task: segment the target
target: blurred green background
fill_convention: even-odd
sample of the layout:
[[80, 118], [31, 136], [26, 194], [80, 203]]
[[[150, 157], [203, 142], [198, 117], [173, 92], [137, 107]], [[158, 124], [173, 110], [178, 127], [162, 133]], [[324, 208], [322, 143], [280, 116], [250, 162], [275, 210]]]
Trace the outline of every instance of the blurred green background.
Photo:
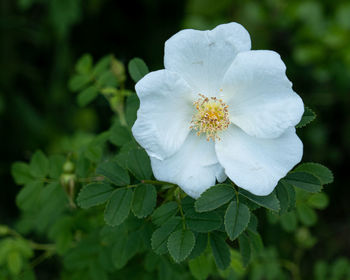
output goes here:
[[[287, 66], [287, 75], [293, 83], [294, 90], [302, 97], [305, 103], [317, 113], [318, 117], [309, 127], [298, 131], [304, 143], [304, 160], [319, 162], [333, 170], [336, 182], [325, 190], [330, 198], [329, 208], [319, 213], [318, 223], [310, 229], [318, 243], [303, 257], [305, 269], [318, 258], [330, 262], [342, 256], [350, 257], [350, 190], [347, 176], [350, 145], [350, 51], [350, 2], [345, 0], [303, 1], [259, 0], [243, 1], [221, 0], [179, 0], [175, 1], [155, 0], [122, 1], [106, 0], [1, 0], [0, 7], [0, 133], [1, 138], [0, 167], [1, 186], [0, 207], [0, 223], [13, 225], [19, 214], [15, 204], [15, 196], [20, 187], [15, 185], [10, 174], [11, 162], [19, 160], [27, 161], [35, 149], [40, 148], [49, 153], [55, 151], [57, 143], [65, 136], [79, 131], [88, 132], [101, 132], [109, 127], [112, 113], [106, 101], [102, 97], [86, 108], [79, 108], [76, 104], [76, 95], [68, 91], [67, 82], [74, 69], [75, 62], [83, 53], [91, 53], [96, 60], [107, 54], [112, 54], [126, 64], [134, 56], [143, 58], [151, 70], [162, 69], [164, 41], [182, 28], [210, 29], [219, 24], [234, 21], [241, 23], [250, 32], [253, 49], [270, 49], [279, 52]], [[260, 228], [265, 244], [278, 242], [280, 232], [271, 227]]]

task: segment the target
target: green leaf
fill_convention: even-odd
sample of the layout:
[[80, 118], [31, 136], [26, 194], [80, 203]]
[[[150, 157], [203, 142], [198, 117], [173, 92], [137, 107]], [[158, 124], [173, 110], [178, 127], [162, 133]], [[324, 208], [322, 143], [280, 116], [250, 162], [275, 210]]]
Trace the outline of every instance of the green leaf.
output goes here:
[[76, 163], [76, 173], [79, 177], [83, 177], [83, 178], [88, 176], [91, 163], [88, 159], [81, 154], [80, 154], [78, 159]]
[[231, 261], [230, 252], [229, 248], [222, 236], [216, 233], [212, 233], [211, 235], [210, 233], [210, 245], [213, 253], [214, 259], [216, 264], [219, 269], [224, 270], [229, 266]]
[[328, 196], [324, 193], [317, 193], [310, 196], [307, 202], [311, 207], [318, 209], [323, 209], [327, 207], [329, 202]]
[[94, 86], [89, 86], [78, 94], [77, 98], [77, 102], [80, 107], [83, 107], [87, 105], [93, 101], [98, 95], [98, 88]]
[[279, 211], [280, 207], [280, 204], [276, 196], [275, 192], [272, 192], [270, 195], [266, 196], [258, 196], [254, 195], [249, 192], [242, 189], [240, 189], [239, 192], [239, 194], [245, 197], [251, 201], [261, 206], [274, 211]]
[[248, 229], [247, 231], [246, 231], [249, 237], [250, 242], [252, 251], [256, 254], [258, 255], [259, 254], [263, 251], [263, 243], [260, 235], [258, 232], [252, 231]]
[[128, 126], [129, 127], [131, 128], [136, 120], [137, 116], [137, 112], [140, 104], [140, 102], [136, 94], [134, 94], [127, 97], [126, 104], [125, 116]]
[[329, 271], [328, 265], [325, 261], [319, 260], [316, 263], [315, 267], [314, 265], [314, 279], [317, 280], [326, 280], [330, 279], [328, 275], [328, 269]]
[[93, 70], [93, 75], [98, 77], [99, 76], [107, 70], [109, 69], [111, 62], [112, 56], [110, 55], [108, 55], [104, 57], [97, 62]]
[[133, 58], [133, 59], [129, 61], [128, 68], [130, 75], [134, 81], [136, 83], [148, 73], [149, 73], [149, 70], [147, 66], [143, 60], [139, 58]]
[[46, 185], [41, 192], [39, 196], [39, 202], [35, 205], [35, 209], [39, 210], [35, 218], [36, 226], [38, 230], [43, 232], [49, 226], [60, 216], [63, 211], [67, 210], [67, 206], [68, 202], [67, 199], [67, 195], [58, 181], [52, 182]]
[[74, 217], [65, 216], [63, 217], [58, 220], [50, 227], [49, 234], [50, 239], [53, 239], [55, 242], [57, 252], [61, 255], [67, 251], [70, 247], [72, 243], [74, 236], [73, 238]]
[[304, 172], [309, 173], [317, 177], [320, 181], [322, 185], [329, 184], [333, 182], [334, 178], [332, 172], [326, 167], [320, 164], [316, 163], [303, 163], [295, 168], [295, 171], [300, 172]]
[[113, 263], [115, 267], [115, 268], [119, 269], [125, 266], [130, 259], [139, 251], [142, 245], [142, 240], [139, 232], [135, 231], [134, 231], [120, 239], [119, 239], [113, 247], [112, 256]]
[[199, 213], [192, 210], [188, 210], [185, 215], [186, 225], [187, 223], [188, 228], [196, 232], [206, 233], [217, 229], [221, 227], [222, 221], [221, 217], [217, 214], [218, 213], [212, 212]]
[[99, 205], [104, 203], [108, 200], [112, 193], [114, 189], [109, 184], [101, 183], [92, 183], [83, 187], [79, 193], [77, 200], [78, 205], [82, 208], [85, 209], [89, 208], [93, 206]]
[[97, 85], [100, 87], [112, 87], [114, 88], [118, 86], [118, 81], [116, 76], [109, 70], [107, 70], [99, 75], [99, 77], [97, 81]]
[[249, 237], [245, 234], [247, 233], [242, 233], [238, 238], [240, 252], [242, 257], [242, 261], [245, 268], [249, 264], [251, 256], [251, 249]]
[[295, 208], [295, 191], [293, 187], [289, 184], [282, 180], [278, 184], [276, 188], [276, 192], [278, 199], [280, 202], [280, 214], [282, 214]]
[[128, 217], [130, 211], [133, 193], [132, 193], [131, 189], [127, 188], [119, 188], [113, 192], [111, 197], [106, 207], [104, 215], [104, 220], [105, 218], [106, 223], [112, 226], [119, 225]]
[[128, 142], [129, 142], [133, 139], [132, 138], [130, 131], [125, 127], [116, 122], [111, 128], [110, 130], [111, 132], [109, 139], [109, 141], [117, 146], [121, 146]]
[[170, 202], [168, 202], [162, 205], [155, 210], [151, 217], [152, 221], [155, 225], [160, 226], [163, 224], [176, 214], [178, 210], [178, 206], [176, 202], [172, 201]]
[[22, 256], [21, 255], [18, 251], [14, 250], [7, 255], [7, 265], [9, 269], [12, 274], [17, 275], [19, 274], [22, 268], [23, 264]]
[[132, 174], [134, 174], [135, 177], [140, 180], [150, 179], [152, 175], [152, 171], [150, 163], [150, 160], [146, 152], [142, 149], [133, 149], [129, 151], [128, 152], [128, 157], [127, 164], [128, 168]]
[[180, 262], [184, 260], [188, 257], [192, 250], [195, 244], [195, 239], [194, 235], [191, 230], [184, 229], [180, 229], [180, 230], [173, 232], [169, 237], [167, 244], [168, 249], [170, 254], [176, 262]]
[[11, 173], [16, 183], [16, 184], [20, 185], [29, 183], [30, 182], [34, 179], [30, 171], [29, 165], [23, 162], [16, 162], [12, 164], [11, 169]]
[[31, 182], [23, 187], [17, 195], [16, 200], [16, 202], [19, 208], [23, 210], [29, 210], [37, 208], [38, 203], [40, 194], [43, 188], [43, 183], [41, 182]]
[[297, 217], [295, 211], [290, 211], [292, 212], [288, 212], [282, 215], [281, 215], [280, 219], [282, 228], [286, 231], [288, 232], [292, 232], [296, 230], [298, 221], [297, 222]]
[[195, 258], [199, 256], [204, 252], [207, 247], [208, 243], [208, 234], [201, 233], [197, 233], [196, 236], [195, 240], [195, 245], [190, 255], [189, 254], [189, 259], [191, 259]]
[[184, 197], [181, 201], [181, 204], [182, 208], [185, 213], [188, 211], [194, 211], [194, 207], [195, 199], [194, 199], [189, 196]]
[[[91, 278], [88, 279], [108, 280], [109, 278], [107, 272], [100, 264], [93, 261], [92, 261], [91, 265], [88, 266], [89, 274]], [[85, 278], [84, 276], [83, 278]]]
[[296, 124], [296, 128], [300, 128], [304, 127], [311, 122], [316, 118], [316, 116], [315, 112], [310, 109], [311, 108], [305, 107], [305, 110], [301, 120], [297, 126]]
[[315, 193], [321, 191], [322, 187], [320, 180], [312, 174], [304, 172], [291, 172], [283, 179], [282, 180], [286, 182], [295, 187], [301, 188], [309, 192]]
[[245, 230], [249, 223], [250, 219], [250, 213], [249, 209], [246, 205], [241, 202], [237, 204], [237, 201], [232, 201], [229, 205], [226, 211], [225, 218], [225, 228], [227, 233], [231, 240], [235, 239]]
[[193, 277], [198, 280], [203, 280], [208, 279], [208, 277], [212, 271], [213, 270], [212, 263], [212, 262], [207, 256], [203, 255], [189, 261], [189, 265], [190, 271]]
[[77, 74], [79, 75], [74, 75], [69, 81], [69, 82], [68, 86], [71, 91], [76, 92], [83, 89], [89, 83], [91, 79], [90, 75], [82, 74]]
[[303, 203], [297, 205], [297, 212], [300, 220], [303, 224], [307, 226], [311, 226], [315, 224], [317, 221], [317, 216], [316, 212], [312, 208], [305, 204], [301, 204]]
[[80, 74], [89, 74], [91, 70], [92, 66], [92, 62], [93, 62], [92, 56], [89, 54], [84, 54], [78, 61], [76, 65], [76, 71]]
[[121, 167], [120, 167], [116, 161], [107, 161], [109, 162], [104, 162], [98, 165], [97, 170], [96, 168], [96, 173], [104, 176], [108, 179], [114, 184], [118, 186], [124, 186], [130, 184], [130, 179], [129, 175], [127, 171]]
[[212, 187], [207, 190], [199, 197], [195, 203], [195, 208], [197, 212], [205, 212], [213, 210], [225, 204], [229, 201], [234, 198], [235, 194], [235, 192], [233, 186], [226, 184], [219, 184], [217, 185]]
[[166, 253], [168, 250], [167, 245], [167, 241], [171, 233], [180, 225], [182, 221], [180, 217], [174, 217], [170, 219], [159, 228], [152, 234], [151, 243], [152, 249], [153, 249], [155, 253], [160, 255]]
[[60, 155], [53, 155], [49, 156], [49, 177], [51, 178], [58, 179], [62, 173], [63, 169], [63, 166], [66, 160], [66, 159], [64, 156]]
[[132, 205], [132, 209], [133, 213], [139, 218], [142, 218], [147, 216], [152, 213], [152, 212], [156, 205], [157, 194], [156, 189], [153, 185], [147, 184], [141, 184], [135, 188]]
[[250, 220], [248, 225], [248, 229], [252, 231], [257, 231], [258, 221], [256, 215], [254, 213], [250, 213]]
[[46, 156], [42, 151], [38, 150], [33, 155], [30, 162], [30, 171], [33, 176], [37, 178], [44, 178], [48, 175], [49, 171], [49, 162]]

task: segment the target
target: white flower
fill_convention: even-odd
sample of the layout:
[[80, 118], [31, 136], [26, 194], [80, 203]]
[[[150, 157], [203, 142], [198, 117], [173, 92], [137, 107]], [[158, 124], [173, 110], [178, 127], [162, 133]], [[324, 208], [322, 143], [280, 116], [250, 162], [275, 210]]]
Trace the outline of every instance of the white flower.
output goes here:
[[285, 176], [302, 158], [303, 146], [295, 131], [294, 127], [300, 120], [304, 111], [303, 101], [292, 89], [292, 84], [285, 75], [286, 68], [280, 57], [276, 52], [264, 50], [251, 51], [250, 35], [239, 23], [222, 24], [210, 31], [182, 30], [166, 41], [164, 61], [165, 69], [149, 73], [135, 85], [140, 101], [137, 119], [132, 129], [134, 137], [150, 156], [153, 172], [157, 179], [178, 184], [190, 197], [197, 198], [217, 181], [222, 182], [228, 177], [236, 184], [256, 195], [267, 195], [272, 192], [279, 180]]

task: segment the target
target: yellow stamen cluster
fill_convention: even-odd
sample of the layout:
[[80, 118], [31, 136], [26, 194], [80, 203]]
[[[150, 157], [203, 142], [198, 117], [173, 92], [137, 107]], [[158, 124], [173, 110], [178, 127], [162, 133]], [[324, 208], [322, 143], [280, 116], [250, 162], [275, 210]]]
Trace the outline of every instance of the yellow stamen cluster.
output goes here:
[[211, 97], [209, 98], [199, 93], [199, 99], [193, 103], [197, 111], [194, 115], [192, 119], [190, 129], [196, 130], [198, 136], [202, 133], [206, 134], [207, 142], [211, 139], [214, 141], [217, 140], [221, 140], [217, 133], [227, 129], [230, 123], [228, 113], [228, 107], [222, 100], [215, 97]]

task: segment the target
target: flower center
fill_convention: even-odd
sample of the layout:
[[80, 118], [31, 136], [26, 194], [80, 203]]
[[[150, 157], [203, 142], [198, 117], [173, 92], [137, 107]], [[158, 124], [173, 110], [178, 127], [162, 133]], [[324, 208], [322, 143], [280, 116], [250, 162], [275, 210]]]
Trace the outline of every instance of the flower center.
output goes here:
[[193, 103], [197, 111], [192, 118], [190, 129], [196, 130], [198, 136], [202, 133], [206, 134], [207, 142], [211, 139], [214, 141], [217, 139], [220, 140], [218, 133], [227, 129], [230, 123], [229, 119], [228, 110], [228, 106], [222, 100], [215, 97], [211, 97], [209, 98], [199, 93], [199, 99]]

